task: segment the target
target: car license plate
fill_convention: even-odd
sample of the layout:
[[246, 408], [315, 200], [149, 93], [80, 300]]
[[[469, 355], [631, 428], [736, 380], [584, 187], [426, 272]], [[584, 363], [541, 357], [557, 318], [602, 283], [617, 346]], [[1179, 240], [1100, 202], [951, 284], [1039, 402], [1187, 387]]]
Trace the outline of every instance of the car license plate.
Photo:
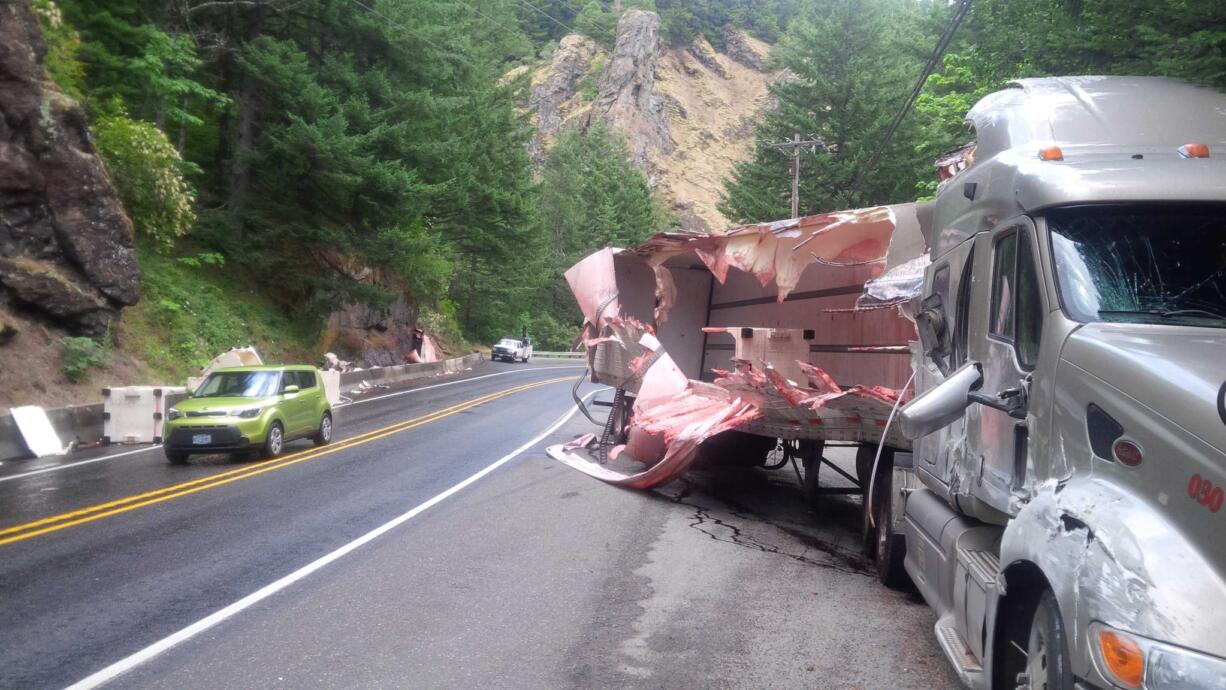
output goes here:
[[193, 444], [198, 445], [204, 445], [211, 444], [212, 438], [210, 434], [197, 434], [192, 436]]

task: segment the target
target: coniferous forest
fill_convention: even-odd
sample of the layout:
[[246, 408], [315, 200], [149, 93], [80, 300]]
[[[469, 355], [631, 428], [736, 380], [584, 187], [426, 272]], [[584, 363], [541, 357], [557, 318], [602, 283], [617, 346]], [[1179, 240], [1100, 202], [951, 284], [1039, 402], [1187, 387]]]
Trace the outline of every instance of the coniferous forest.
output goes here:
[[[628, 245], [677, 222], [658, 202], [618, 134], [598, 126], [563, 134], [538, 167], [529, 156], [528, 69], [546, 62], [561, 36], [576, 30], [609, 47], [619, 12], [638, 7], [659, 13], [663, 41], [680, 47], [702, 36], [718, 47], [728, 24], [772, 45], [771, 65], [786, 75], [771, 86], [777, 104], [755, 125], [756, 153], [727, 180], [722, 212], [733, 221], [771, 220], [789, 215], [788, 154], [767, 145], [800, 133], [825, 143], [802, 154], [801, 214], [906, 201], [933, 193], [932, 159], [966, 139], [961, 116], [980, 97], [1017, 77], [1057, 74], [1163, 74], [1226, 87], [1226, 5], [1213, 0], [1135, 2], [1094, 0], [976, 0], [907, 117], [871, 165], [867, 165], [961, 3], [900, 0], [417, 0], [34, 0], [48, 48], [46, 67], [59, 88], [85, 104], [96, 145], [136, 230], [147, 296], [135, 316], [169, 334], [147, 344], [152, 360], [199, 362], [252, 321], [271, 320], [308, 350], [327, 314], [339, 304], [385, 305], [407, 299], [430, 329], [455, 343], [486, 343], [508, 332], [532, 331], [541, 350], [569, 345], [579, 319], [559, 276], [574, 260], [604, 244]], [[200, 331], [200, 289], [219, 301], [255, 290], [275, 307], [207, 315], [212, 331]]]

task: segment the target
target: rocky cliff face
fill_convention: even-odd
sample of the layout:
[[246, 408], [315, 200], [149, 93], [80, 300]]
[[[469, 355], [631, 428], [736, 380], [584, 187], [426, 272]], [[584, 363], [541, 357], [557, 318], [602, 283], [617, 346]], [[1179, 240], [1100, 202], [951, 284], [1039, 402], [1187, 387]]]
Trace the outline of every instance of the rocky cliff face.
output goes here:
[[659, 36], [659, 16], [652, 12], [630, 10], [623, 14], [617, 26], [615, 46], [610, 61], [600, 76], [599, 93], [592, 107], [590, 117], [607, 121], [626, 136], [635, 159], [643, 168], [650, 170], [651, 161], [675, 149], [670, 133], [662, 96], [655, 91], [656, 71], [660, 51]]
[[45, 46], [29, 4], [22, 0], [0, 3], [0, 304], [25, 309], [78, 332], [101, 337], [124, 305], [132, 305], [140, 298], [140, 275], [133, 245], [132, 228], [93, 148], [82, 107], [62, 93], [48, 80], [42, 65]]
[[[752, 124], [770, 104], [768, 84], [778, 76], [765, 67], [769, 47], [730, 26], [725, 31], [725, 52], [718, 52], [703, 38], [686, 47], [666, 48], [660, 44], [658, 15], [630, 9], [620, 18], [611, 55], [583, 36], [574, 35], [563, 38], [549, 65], [535, 72], [529, 104], [536, 116], [538, 132], [532, 145], [534, 158], [539, 163], [559, 130], [567, 124], [587, 125], [602, 120], [625, 136], [635, 158], [653, 188], [659, 190], [672, 205], [687, 230], [720, 230], [730, 225], [716, 208], [723, 190], [722, 180], [730, 175], [736, 162], [751, 157]], [[595, 97], [587, 99], [580, 85], [594, 81], [597, 85]]]

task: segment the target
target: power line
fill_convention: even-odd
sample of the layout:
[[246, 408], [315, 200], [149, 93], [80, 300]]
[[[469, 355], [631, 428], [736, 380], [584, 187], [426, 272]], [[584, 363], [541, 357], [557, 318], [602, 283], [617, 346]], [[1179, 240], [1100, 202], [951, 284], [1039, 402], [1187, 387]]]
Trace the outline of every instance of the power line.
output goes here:
[[942, 35], [909, 96], [892, 122], [881, 142], [868, 161], [855, 178], [851, 186], [851, 193], [858, 191], [863, 179], [872, 169], [902, 122], [913, 106], [928, 78], [935, 70], [958, 28], [970, 9], [972, 0], [962, 0], [950, 23]]
[[574, 29], [561, 22], [526, 0], [517, 0], [522, 4], [527, 6], [569, 32], [570, 33], [576, 33]]
[[[545, 12], [538, 7], [527, 0], [516, 0], [519, 2], [545, 17], [554, 23], [571, 33], [582, 33]], [[576, 16], [582, 11], [566, 3], [559, 0], [559, 4], [568, 9], [575, 12]], [[615, 29], [603, 35], [610, 37], [615, 36]]]
[[491, 18], [476, 7], [462, 0], [454, 0], [459, 3], [470, 9], [480, 17], [517, 37], [522, 36], [522, 32], [518, 32], [507, 27], [503, 24]]
[[[471, 68], [478, 71], [481, 69], [477, 65], [454, 51], [448, 49], [422, 34], [409, 28], [386, 15], [365, 4], [359, 0], [348, 0], [353, 4], [365, 10], [369, 13], [381, 18], [390, 24], [390, 25], [415, 36], [423, 42], [431, 46], [440, 52], [447, 53], [454, 59], [467, 65]], [[403, 50], [402, 46], [395, 46]]]

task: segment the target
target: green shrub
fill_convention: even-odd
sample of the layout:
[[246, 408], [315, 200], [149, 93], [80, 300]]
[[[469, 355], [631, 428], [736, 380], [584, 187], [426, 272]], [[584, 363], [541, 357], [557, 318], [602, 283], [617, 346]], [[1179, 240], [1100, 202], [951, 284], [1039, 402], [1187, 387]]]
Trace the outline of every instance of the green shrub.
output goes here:
[[52, 0], [34, 0], [32, 6], [38, 20], [46, 45], [44, 65], [52, 80], [68, 95], [79, 100], [82, 98], [85, 75], [84, 66], [77, 56], [82, 42], [77, 31], [65, 21], [60, 7]]
[[176, 238], [185, 234], [195, 221], [194, 194], [183, 173], [184, 163], [178, 152], [165, 135], [152, 124], [132, 119], [120, 113], [99, 116], [93, 125], [96, 144], [136, 231], [152, 239], [163, 248], [170, 248]]
[[90, 370], [105, 364], [108, 352], [105, 347], [89, 337], [64, 337], [59, 340], [62, 347], [62, 354], [61, 371], [72, 383], [80, 383], [86, 378]]

